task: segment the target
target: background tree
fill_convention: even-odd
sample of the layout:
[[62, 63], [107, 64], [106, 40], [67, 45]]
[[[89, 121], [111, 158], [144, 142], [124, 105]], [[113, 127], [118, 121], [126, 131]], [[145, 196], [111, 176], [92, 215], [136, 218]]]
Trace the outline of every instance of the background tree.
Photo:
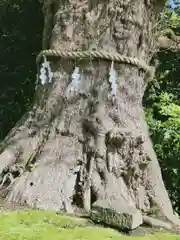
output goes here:
[[[37, 1], [27, 0], [25, 1], [17, 0], [15, 4], [12, 0], [1, 1], [0, 6], [0, 49], [1, 53], [0, 58], [0, 74], [1, 78], [0, 99], [0, 139], [2, 140], [8, 132], [27, 109], [33, 100], [34, 89], [36, 66], [34, 60], [41, 46], [42, 32], [43, 18], [40, 5]], [[32, 19], [37, 24], [32, 25]]]
[[[156, 76], [152, 82], [150, 83], [144, 96], [144, 106], [146, 109], [146, 116], [150, 131], [150, 135], [162, 170], [163, 178], [175, 211], [180, 214], [180, 192], [178, 187], [180, 183], [179, 172], [180, 131], [179, 116], [180, 95], [179, 70], [179, 46], [172, 50], [171, 45], [166, 49], [162, 49], [155, 57], [160, 62], [156, 70]], [[167, 6], [163, 12], [161, 25], [163, 29], [171, 29], [177, 35], [179, 35], [179, 27], [180, 23], [179, 8], [177, 8], [172, 14]]]
[[[8, 200], [26, 202], [30, 205], [42, 208], [58, 209], [64, 205], [67, 211], [71, 210], [72, 199], [74, 204], [82, 200], [84, 207], [89, 208], [90, 200], [88, 196], [91, 192], [91, 202], [101, 199], [108, 200], [114, 198], [116, 202], [126, 203], [146, 212], [150, 210], [154, 201], [165, 216], [174, 223], [179, 223], [173, 215], [172, 207], [163, 183], [159, 166], [149, 138], [142, 108], [142, 99], [147, 83], [147, 79], [144, 75], [143, 71], [138, 69], [139, 65], [133, 66], [126, 63], [115, 64], [115, 68], [118, 74], [116, 100], [113, 105], [107, 91], [111, 92], [108, 80], [109, 69], [112, 62], [90, 59], [83, 61], [76, 61], [76, 65], [83, 69], [82, 80], [87, 83], [82, 88], [79, 94], [66, 95], [69, 83], [69, 77], [74, 68], [74, 61], [62, 60], [52, 58], [52, 69], [60, 73], [59, 77], [54, 78], [53, 83], [38, 88], [33, 109], [10, 133], [3, 143], [1, 157], [1, 170], [3, 180], [6, 173], [14, 177], [21, 173], [19, 169], [23, 169], [23, 174], [17, 178], [7, 197]], [[43, 42], [43, 48], [59, 49], [75, 51], [92, 50], [109, 50], [113, 53], [118, 53], [143, 60], [148, 63], [156, 49], [153, 32], [160, 10], [163, 6], [158, 5], [153, 1], [148, 4], [136, 1], [130, 4], [119, 1], [114, 6], [109, 3], [96, 2], [92, 4], [88, 2], [73, 4], [73, 2], [65, 2], [60, 6], [55, 2], [44, 1], [45, 24]], [[80, 171], [77, 175], [70, 169], [75, 169], [78, 160], [82, 160]], [[28, 166], [38, 162], [38, 167], [30, 171]], [[50, 196], [44, 195], [48, 188], [52, 192]], [[115, 184], [112, 190], [112, 180]], [[155, 9], [157, 15], [153, 14]]]

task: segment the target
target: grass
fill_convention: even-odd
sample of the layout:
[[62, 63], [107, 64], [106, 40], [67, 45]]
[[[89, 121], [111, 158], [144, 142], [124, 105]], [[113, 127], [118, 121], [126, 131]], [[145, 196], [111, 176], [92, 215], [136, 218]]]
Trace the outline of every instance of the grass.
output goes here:
[[59, 215], [51, 211], [29, 210], [24, 210], [22, 211], [5, 212], [0, 214], [0, 240], [50, 240], [96, 240], [94, 239], [103, 240], [140, 240], [138, 239], [147, 240], [180, 240], [180, 236], [175, 235], [159, 234], [150, 235], [142, 237], [133, 237], [121, 235], [120, 233], [112, 229], [99, 227], [97, 226], [92, 226], [88, 220], [80, 218], [67, 216], [68, 215]]

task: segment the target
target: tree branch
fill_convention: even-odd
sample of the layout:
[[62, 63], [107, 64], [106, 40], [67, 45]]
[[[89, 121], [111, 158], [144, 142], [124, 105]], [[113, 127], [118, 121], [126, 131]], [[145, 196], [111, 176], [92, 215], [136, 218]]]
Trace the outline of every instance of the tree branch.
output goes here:
[[174, 33], [172, 29], [165, 29], [157, 38], [157, 45], [160, 50], [170, 49], [175, 50], [180, 50], [180, 36], [178, 36]]

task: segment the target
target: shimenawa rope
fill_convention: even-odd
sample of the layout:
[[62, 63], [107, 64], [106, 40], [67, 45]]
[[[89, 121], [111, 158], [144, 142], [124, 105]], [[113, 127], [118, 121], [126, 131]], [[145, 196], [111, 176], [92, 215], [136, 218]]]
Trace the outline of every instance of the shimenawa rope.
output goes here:
[[36, 61], [37, 63], [38, 64], [43, 56], [56, 57], [66, 58], [73, 59], [88, 59], [86, 58], [94, 59], [92, 58], [99, 59], [110, 60], [112, 61], [121, 62], [129, 64], [136, 66], [140, 69], [144, 70], [147, 74], [152, 76], [154, 71], [154, 67], [150, 66], [145, 63], [145, 61], [130, 57], [126, 56], [116, 53], [111, 53], [103, 51], [67, 51], [48, 49], [50, 50], [45, 50], [41, 51], [37, 57]]

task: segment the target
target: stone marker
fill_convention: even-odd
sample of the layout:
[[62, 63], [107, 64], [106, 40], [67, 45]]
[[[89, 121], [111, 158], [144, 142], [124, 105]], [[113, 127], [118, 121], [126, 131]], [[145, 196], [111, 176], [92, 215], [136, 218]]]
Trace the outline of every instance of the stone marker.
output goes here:
[[101, 223], [107, 224], [110, 226], [115, 227], [121, 229], [125, 229], [132, 230], [136, 228], [143, 223], [143, 218], [141, 212], [135, 208], [127, 205], [126, 201], [125, 203], [119, 202], [117, 205], [117, 199], [116, 201], [112, 201], [112, 199], [109, 203], [105, 200], [99, 200], [93, 204], [91, 214], [91, 219], [96, 222]]

